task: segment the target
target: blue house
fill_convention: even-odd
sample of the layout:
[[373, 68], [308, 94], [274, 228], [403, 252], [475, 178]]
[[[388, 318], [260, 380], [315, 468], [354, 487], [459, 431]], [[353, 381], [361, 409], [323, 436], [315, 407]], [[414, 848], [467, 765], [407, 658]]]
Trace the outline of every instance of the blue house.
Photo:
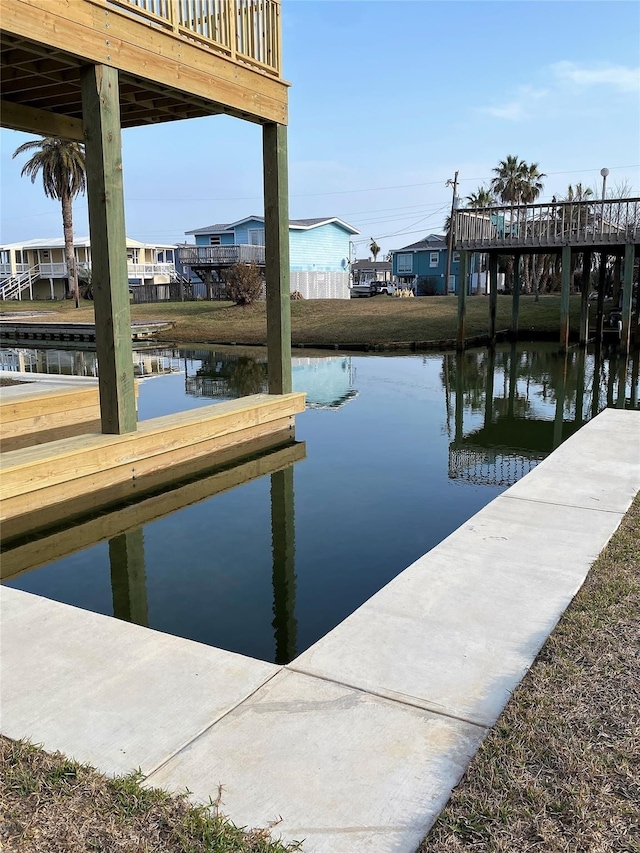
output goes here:
[[[350, 298], [349, 273], [350, 239], [360, 231], [336, 217], [320, 218], [291, 220], [289, 224], [290, 258], [290, 287], [292, 292], [299, 291], [305, 299], [324, 298]], [[195, 245], [186, 245], [179, 248], [179, 261], [205, 281], [203, 276], [214, 274], [235, 263], [255, 261], [264, 266], [264, 217], [253, 215], [229, 224], [216, 224], [186, 232], [195, 237]]]
[[459, 279], [459, 252], [453, 252], [451, 267], [451, 275], [448, 288], [445, 282], [447, 270], [447, 260], [448, 254], [446, 237], [442, 235], [430, 234], [423, 240], [392, 252], [392, 268], [394, 277], [401, 285], [410, 286], [417, 295], [430, 295], [456, 293]]

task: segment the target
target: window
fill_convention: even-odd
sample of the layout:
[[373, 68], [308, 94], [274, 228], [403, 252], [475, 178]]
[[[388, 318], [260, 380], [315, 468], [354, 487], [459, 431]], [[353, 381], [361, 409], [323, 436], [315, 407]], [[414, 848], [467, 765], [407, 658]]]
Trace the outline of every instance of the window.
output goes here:
[[249, 229], [248, 232], [249, 244], [256, 246], [265, 246], [265, 234], [264, 229]]
[[434, 252], [430, 252], [430, 262], [429, 264], [431, 268], [433, 268], [438, 267], [439, 263], [439, 253], [440, 252], [436, 251]]
[[220, 235], [211, 235], [209, 239], [209, 245], [214, 246], [219, 246], [221, 243], [221, 239]]
[[413, 256], [410, 252], [405, 254], [397, 254], [397, 274], [401, 274], [412, 273], [413, 269], [412, 264]]
[[452, 262], [455, 263], [459, 263], [460, 259], [460, 253], [458, 252], [453, 252], [452, 258]]

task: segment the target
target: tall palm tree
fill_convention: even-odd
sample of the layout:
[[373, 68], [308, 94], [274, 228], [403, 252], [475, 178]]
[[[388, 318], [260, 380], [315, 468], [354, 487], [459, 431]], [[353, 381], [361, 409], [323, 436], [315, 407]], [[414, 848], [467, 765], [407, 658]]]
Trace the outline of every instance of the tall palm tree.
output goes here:
[[522, 166], [520, 196], [520, 201], [524, 203], [533, 203], [539, 196], [544, 186], [541, 179], [547, 176], [539, 171], [538, 163], [528, 164], [522, 160]]
[[74, 295], [75, 305], [79, 308], [79, 293], [77, 269], [74, 250], [72, 211], [72, 201], [80, 193], [84, 193], [86, 188], [86, 170], [84, 145], [81, 143], [50, 136], [46, 136], [41, 139], [27, 142], [19, 146], [13, 154], [13, 158], [25, 152], [34, 151], [33, 155], [22, 168], [21, 176], [28, 175], [34, 184], [38, 174], [42, 172], [43, 187], [46, 196], [60, 201], [62, 209], [64, 248], [70, 288]]
[[371, 238], [371, 242], [369, 246], [369, 249], [373, 257], [373, 261], [376, 262], [377, 257], [380, 251], [381, 251], [381, 247], [377, 243], [374, 238]]
[[522, 181], [523, 173], [526, 167], [525, 161], [519, 160], [517, 156], [511, 155], [507, 155], [506, 159], [499, 161], [498, 166], [493, 169], [495, 176], [492, 180], [490, 186], [491, 191], [499, 198], [502, 203], [509, 204], [515, 204], [519, 202], [521, 198]]
[[473, 192], [466, 197], [468, 203], [470, 207], [483, 209], [491, 206], [495, 204], [496, 200], [492, 190], [481, 185], [475, 192]]

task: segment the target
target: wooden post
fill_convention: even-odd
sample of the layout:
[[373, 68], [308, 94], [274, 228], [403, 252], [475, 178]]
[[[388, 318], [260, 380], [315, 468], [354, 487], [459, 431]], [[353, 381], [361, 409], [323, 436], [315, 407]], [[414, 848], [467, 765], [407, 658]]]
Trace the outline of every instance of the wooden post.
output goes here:
[[562, 349], [566, 351], [568, 347], [569, 337], [569, 300], [571, 277], [571, 246], [565, 246], [562, 248], [561, 267], [561, 307], [560, 330], [560, 344]]
[[263, 129], [264, 203], [265, 210], [266, 290], [268, 364], [269, 394], [282, 394], [292, 392], [291, 355], [291, 319], [288, 198], [287, 153], [287, 128], [283, 125], [268, 122]]
[[618, 365], [618, 390], [616, 404], [616, 408], [621, 409], [625, 409], [626, 399], [626, 384], [628, 368], [628, 351], [624, 351], [620, 353]]
[[111, 574], [113, 614], [116, 618], [144, 626], [148, 626], [148, 612], [143, 528], [140, 527], [117, 536], [109, 540], [109, 555]]
[[565, 349], [561, 383], [557, 390], [556, 407], [554, 422], [553, 439], [553, 447], [554, 451], [562, 442], [563, 438], [564, 407], [564, 403], [566, 391], [566, 386], [568, 354]]
[[583, 254], [583, 268], [581, 286], [581, 309], [580, 320], [579, 343], [580, 347], [586, 347], [589, 335], [589, 304], [588, 300], [589, 296], [592, 254], [591, 250], [585, 250]]
[[517, 346], [515, 341], [513, 341], [511, 347], [509, 361], [509, 375], [508, 408], [508, 418], [514, 418], [515, 414], [515, 403], [518, 375], [518, 365]]
[[458, 352], [455, 362], [455, 443], [459, 449], [463, 436], [464, 399], [465, 355]]
[[489, 254], [489, 285], [490, 289], [489, 294], [489, 337], [490, 345], [493, 346], [496, 341], [496, 324], [497, 302], [498, 268], [498, 255], [496, 251]]
[[519, 302], [521, 285], [520, 280], [520, 266], [521, 254], [517, 251], [514, 255], [514, 275], [512, 301], [512, 334], [514, 339], [517, 339], [518, 335], [519, 311]]
[[273, 594], [273, 622], [275, 645], [275, 664], [287, 664], [296, 656], [297, 636], [297, 621], [295, 617], [296, 580], [295, 565], [295, 536], [293, 464], [286, 468], [271, 475], [271, 511], [273, 567], [272, 572]]
[[630, 398], [630, 407], [632, 410], [638, 408], [639, 379], [640, 367], [640, 349], [636, 347], [632, 359], [631, 379]]
[[577, 356], [578, 359], [577, 370], [576, 403], [575, 412], [575, 422], [581, 425], [584, 421], [584, 403], [585, 383], [586, 361], [587, 356], [586, 347], [579, 349]]
[[622, 303], [622, 335], [620, 343], [622, 349], [624, 353], [628, 353], [630, 345], [630, 335], [631, 329], [632, 307], [633, 271], [635, 256], [635, 247], [633, 243], [627, 243], [625, 246], [623, 282]]
[[460, 256], [458, 294], [458, 316], [457, 347], [458, 351], [464, 350], [465, 344], [466, 301], [467, 297], [467, 285], [469, 252], [462, 250]]
[[591, 418], [595, 418], [600, 410], [600, 382], [602, 363], [602, 347], [600, 343], [596, 343], [594, 355], [593, 380], [592, 383], [592, 395]]
[[93, 65], [81, 69], [82, 100], [86, 158], [89, 223], [92, 252], [92, 269], [102, 429], [103, 433], [120, 434], [136, 430], [136, 409], [133, 368], [124, 211], [118, 73], [113, 67]]
[[608, 254], [604, 251], [600, 253], [600, 264], [598, 286], [598, 291], [596, 317], [596, 326], [595, 335], [597, 347], [601, 345], [603, 337], [604, 309], [604, 305], [606, 281], [606, 267]]

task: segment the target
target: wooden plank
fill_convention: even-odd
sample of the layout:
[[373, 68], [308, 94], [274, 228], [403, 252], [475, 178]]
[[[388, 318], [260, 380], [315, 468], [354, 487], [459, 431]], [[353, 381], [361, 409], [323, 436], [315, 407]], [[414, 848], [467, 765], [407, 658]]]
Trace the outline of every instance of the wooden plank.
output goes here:
[[74, 481], [109, 470], [123, 467], [129, 471], [129, 477], [138, 476], [144, 461], [148, 470], [166, 463], [166, 454], [182, 459], [201, 454], [204, 449], [195, 447], [217, 439], [224, 440], [243, 430], [248, 430], [285, 418], [291, 417], [304, 409], [304, 394], [292, 394], [272, 399], [267, 395], [244, 398], [250, 403], [218, 412], [211, 410], [222, 409], [227, 404], [217, 404], [205, 408], [142, 422], [137, 432], [123, 435], [86, 435], [0, 455], [0, 495], [3, 501], [21, 494], [68, 482], [72, 491]]
[[100, 404], [97, 384], [88, 386], [62, 388], [38, 388], [39, 383], [33, 382], [28, 393], [13, 396], [6, 393], [6, 387], [0, 395], [0, 421], [3, 434], [5, 426], [12, 422], [38, 418], [45, 415], [63, 412], [67, 412], [71, 415], [75, 410]]
[[571, 246], [565, 246], [562, 248], [561, 263], [561, 307], [560, 330], [560, 344], [563, 349], [567, 350], [569, 339], [569, 301], [571, 277]]
[[[305, 443], [297, 443], [287, 447], [265, 448], [262, 456], [241, 462], [233, 467], [217, 471], [187, 484], [136, 501], [134, 513], [130, 505], [99, 516], [5, 551], [0, 562], [0, 579], [5, 580], [37, 567], [57, 560], [102, 541], [127, 533], [133, 529], [261, 477], [291, 466], [305, 457]], [[210, 464], [200, 467], [204, 474]]]
[[279, 430], [272, 424], [260, 427], [261, 434], [248, 441], [231, 443], [225, 448], [215, 447], [209, 455], [205, 453], [180, 462], [170, 459], [171, 464], [131, 479], [119, 481], [95, 491], [80, 493], [44, 507], [27, 506], [23, 511], [2, 524], [2, 543], [6, 544], [19, 538], [64, 522], [70, 524], [96, 511], [137, 500], [143, 496], [170, 488], [173, 484], [199, 477], [204, 472], [248, 458], [280, 446], [289, 445], [293, 438], [291, 426], [292, 419], [282, 419], [283, 428]]
[[37, 134], [55, 136], [79, 141], [83, 141], [83, 124], [81, 120], [49, 111], [30, 107], [8, 101], [2, 100], [0, 104], [0, 113], [2, 117], [2, 126], [14, 130]]
[[287, 122], [287, 100], [288, 84], [272, 75], [259, 72], [229, 57], [221, 56], [202, 46], [178, 37], [171, 31], [163, 31], [111, 8], [85, 1], [81, 3], [62, 0], [54, 4], [47, 0], [3, 0], [3, 29], [9, 33], [71, 53], [84, 61], [110, 65], [141, 79], [146, 79], [201, 98], [213, 104], [226, 106], [229, 112], [254, 121]]
[[119, 112], [118, 71], [106, 66], [86, 66], [81, 71], [90, 234], [92, 250], [92, 283], [93, 287], [102, 428], [102, 432], [118, 434], [135, 431], [137, 420], [135, 401], [124, 209], [121, 138]]
[[48, 443], [69, 437], [77, 436], [92, 432], [98, 432], [101, 427], [101, 422], [98, 408], [91, 410], [80, 410], [86, 413], [84, 420], [74, 418], [74, 422], [35, 431], [20, 432], [13, 435], [3, 435], [0, 444], [0, 450], [4, 453], [24, 448]]
[[266, 257], [265, 261], [268, 365], [269, 393], [274, 394], [286, 394], [292, 390], [291, 349], [291, 316], [287, 154], [287, 128], [282, 124], [266, 124], [263, 129], [263, 154]]

